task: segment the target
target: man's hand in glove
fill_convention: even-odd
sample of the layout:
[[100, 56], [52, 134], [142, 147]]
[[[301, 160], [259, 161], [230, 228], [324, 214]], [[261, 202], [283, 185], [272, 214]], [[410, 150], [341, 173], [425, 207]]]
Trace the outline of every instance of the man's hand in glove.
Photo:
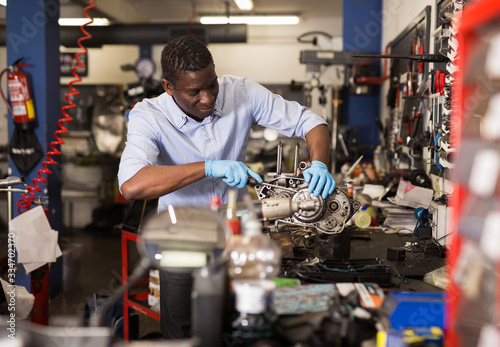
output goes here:
[[323, 199], [326, 199], [329, 195], [333, 193], [336, 183], [333, 177], [330, 173], [327, 167], [323, 162], [319, 161], [312, 161], [310, 167], [303, 172], [303, 175], [306, 182], [309, 183], [309, 187], [308, 192], [311, 193], [314, 191], [314, 195], [317, 196], [322, 195]]
[[247, 183], [249, 175], [259, 182], [259, 184], [263, 182], [262, 178], [255, 172], [246, 166], [243, 162], [230, 160], [209, 160], [205, 162], [205, 172], [207, 177], [211, 176], [223, 178], [223, 181], [232, 187], [236, 186], [239, 188], [243, 188]]

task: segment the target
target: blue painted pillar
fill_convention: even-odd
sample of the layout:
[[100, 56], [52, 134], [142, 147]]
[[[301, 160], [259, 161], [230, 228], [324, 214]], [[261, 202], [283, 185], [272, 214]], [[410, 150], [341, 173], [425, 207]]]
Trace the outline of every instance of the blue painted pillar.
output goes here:
[[[19, 58], [24, 57], [23, 62], [31, 66], [21, 69], [28, 73], [37, 121], [35, 129], [35, 134], [45, 154], [50, 150], [49, 144], [54, 140], [54, 131], [58, 128], [57, 121], [60, 117], [60, 106], [59, 27], [58, 23], [59, 15], [59, 0], [14, 0], [8, 1], [6, 30], [7, 64], [12, 64]], [[42, 200], [49, 201], [43, 208], [48, 208], [49, 221], [53, 229], [62, 232], [61, 191], [60, 159], [58, 155], [52, 157], [58, 163], [47, 167], [54, 173], [50, 175], [43, 174], [49, 183], [36, 183], [41, 187], [41, 192], [35, 194], [41, 196]], [[59, 257], [58, 262], [50, 264], [50, 278], [51, 296], [54, 296], [62, 290], [62, 257]], [[27, 184], [33, 187], [32, 180], [38, 176], [38, 171], [42, 169], [42, 162], [46, 160], [45, 155], [25, 178]], [[30, 291], [30, 275], [26, 275], [23, 271], [18, 270], [16, 274], [16, 284], [25, 286]], [[12, 160], [8, 160], [12, 176], [21, 176]], [[18, 216], [17, 201], [23, 197], [18, 193], [14, 193], [14, 215]], [[8, 124], [10, 140], [14, 130], [14, 124], [10, 115]]]
[[[382, 0], [343, 0], [343, 46], [345, 51], [353, 51], [380, 54], [381, 50], [382, 26]], [[354, 127], [358, 133], [358, 144], [361, 146], [376, 146], [379, 142], [379, 130], [376, 123], [376, 119], [380, 117], [380, 92], [378, 87], [372, 87], [372, 92], [368, 95], [355, 95], [346, 90], [343, 94], [344, 103], [343, 112], [341, 123], [347, 125]], [[377, 62], [371, 65], [377, 75], [380, 76], [380, 63]], [[371, 152], [362, 152], [368, 160], [373, 156]]]

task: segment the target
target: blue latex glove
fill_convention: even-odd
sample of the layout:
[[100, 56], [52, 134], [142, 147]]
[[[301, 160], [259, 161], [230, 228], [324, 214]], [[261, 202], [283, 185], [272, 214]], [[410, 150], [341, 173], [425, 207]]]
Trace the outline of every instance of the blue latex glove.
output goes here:
[[239, 161], [227, 160], [209, 160], [205, 162], [205, 172], [207, 177], [211, 176], [216, 177], [224, 177], [223, 181], [232, 187], [236, 186], [239, 188], [243, 188], [247, 183], [249, 175], [255, 179], [260, 183], [264, 182], [259, 175], [249, 168], [243, 163]]
[[336, 183], [333, 177], [330, 173], [327, 167], [323, 162], [319, 161], [312, 161], [310, 167], [303, 172], [304, 179], [309, 185], [308, 192], [312, 194], [313, 190], [316, 197], [321, 194], [325, 200], [329, 195], [333, 193]]

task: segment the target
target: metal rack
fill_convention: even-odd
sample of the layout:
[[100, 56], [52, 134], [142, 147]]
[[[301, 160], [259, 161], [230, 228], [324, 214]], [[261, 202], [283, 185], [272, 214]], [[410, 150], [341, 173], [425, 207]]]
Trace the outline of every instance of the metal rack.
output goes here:
[[[124, 340], [128, 342], [130, 333], [129, 328], [130, 320], [129, 309], [132, 309], [160, 321], [160, 313], [151, 310], [147, 305], [148, 293], [131, 294], [126, 290], [123, 295], [123, 315], [124, 319], [123, 321], [124, 325], [123, 332]], [[122, 279], [123, 283], [127, 283], [129, 271], [128, 262], [128, 245], [129, 241], [134, 242], [140, 242], [140, 237], [135, 233], [121, 229], [122, 238], [121, 236], [122, 244]], [[143, 304], [145, 300], [147, 304]]]

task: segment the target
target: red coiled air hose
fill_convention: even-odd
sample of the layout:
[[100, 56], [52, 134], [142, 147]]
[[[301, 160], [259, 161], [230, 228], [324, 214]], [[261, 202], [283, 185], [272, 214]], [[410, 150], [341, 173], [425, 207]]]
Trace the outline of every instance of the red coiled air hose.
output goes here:
[[79, 65], [73, 67], [71, 71], [75, 79], [69, 82], [68, 86], [72, 91], [65, 94], [65, 99], [68, 105], [63, 106], [61, 110], [63, 117], [58, 120], [58, 125], [60, 129], [55, 131], [54, 134], [55, 140], [50, 143], [51, 151], [48, 151], [46, 155], [47, 160], [42, 163], [43, 168], [38, 171], [38, 177], [35, 177], [32, 181], [32, 186], [27, 186], [28, 194], [22, 194], [23, 199], [19, 199], [17, 202], [18, 208], [18, 213], [23, 213], [30, 209], [32, 202], [35, 198], [35, 192], [41, 192], [41, 189], [36, 182], [47, 184], [48, 182], [43, 174], [49, 175], [53, 172], [46, 166], [58, 164], [52, 159], [52, 156], [62, 154], [55, 146], [64, 144], [64, 140], [59, 137], [59, 134], [68, 133], [68, 130], [64, 127], [63, 122], [71, 121], [73, 119], [65, 111], [76, 107], [74, 103], [68, 98], [79, 95], [79, 92], [71, 85], [82, 81], [81, 77], [77, 74], [75, 70], [80, 68], [84, 68], [85, 65], [78, 57], [83, 54], [87, 54], [88, 50], [82, 45], [82, 41], [90, 39], [92, 36], [85, 30], [85, 26], [93, 23], [93, 18], [87, 14], [87, 11], [96, 7], [94, 0], [89, 0], [91, 4], [82, 10], [84, 14], [90, 21], [80, 26], [80, 28], [84, 36], [78, 39], [77, 43], [81, 50], [74, 55]]

